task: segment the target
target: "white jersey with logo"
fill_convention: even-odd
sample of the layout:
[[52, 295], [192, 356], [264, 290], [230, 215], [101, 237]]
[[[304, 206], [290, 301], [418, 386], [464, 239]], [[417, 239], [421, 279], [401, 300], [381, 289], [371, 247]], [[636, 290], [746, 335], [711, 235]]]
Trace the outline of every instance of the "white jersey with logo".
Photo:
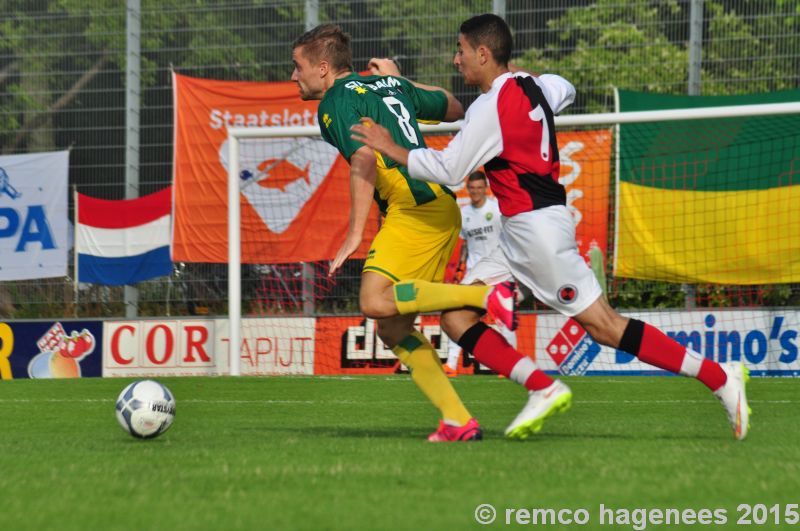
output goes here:
[[471, 203], [461, 208], [462, 226], [460, 235], [468, 249], [466, 267], [468, 271], [482, 258], [489, 255], [498, 244], [500, 233], [502, 229], [501, 216], [497, 200], [493, 197], [487, 196], [483, 205], [477, 209]]

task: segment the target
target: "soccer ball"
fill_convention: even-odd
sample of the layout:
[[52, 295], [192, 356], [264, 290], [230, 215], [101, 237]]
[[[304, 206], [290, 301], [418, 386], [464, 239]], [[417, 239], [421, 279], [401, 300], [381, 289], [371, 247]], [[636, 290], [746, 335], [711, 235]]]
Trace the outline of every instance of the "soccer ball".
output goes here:
[[132, 383], [123, 389], [116, 402], [116, 417], [122, 428], [136, 438], [154, 438], [168, 429], [171, 425], [175, 416], [175, 401], [172, 394], [164, 385], [152, 380], [140, 380]]

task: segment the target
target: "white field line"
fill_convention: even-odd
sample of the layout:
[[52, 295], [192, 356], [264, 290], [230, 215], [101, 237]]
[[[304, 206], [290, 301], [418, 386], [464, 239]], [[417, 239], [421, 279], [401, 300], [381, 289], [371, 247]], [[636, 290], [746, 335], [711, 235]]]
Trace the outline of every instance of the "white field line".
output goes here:
[[[243, 376], [251, 379], [256, 378], [264, 380], [275, 378], [295, 380], [325, 380], [363, 382], [372, 383], [376, 381], [399, 382], [406, 382], [410, 379], [408, 374], [394, 374], [385, 376], [367, 375], [275, 375]], [[606, 378], [598, 376], [572, 377], [568, 380], [570, 386], [575, 386], [598, 383], [607, 384], [650, 385], [646, 378], [663, 378], [668, 377], [683, 380], [683, 378], [665, 374], [654, 376], [643, 377], [638, 375], [626, 376], [619, 378]], [[475, 383], [486, 384], [505, 384], [509, 381], [505, 378], [498, 378], [488, 375], [478, 378], [471, 375], [464, 375], [464, 377], [455, 379], [458, 383], [467, 385]], [[765, 377], [759, 376], [754, 378], [760, 382], [769, 382], [769, 385], [798, 385], [799, 377]], [[232, 379], [241, 377], [230, 377], [224, 376], [220, 378]]]
[[[274, 400], [270, 399], [258, 400], [218, 400], [196, 399], [180, 399], [179, 404], [189, 403], [231, 405], [239, 404], [260, 405], [357, 405], [380, 404], [425, 404], [429, 402], [422, 400], [396, 401], [379, 401], [373, 400], [365, 401], [343, 400]], [[708, 400], [686, 400], [682, 399], [670, 400], [585, 400], [575, 399], [575, 402], [583, 404], [694, 404], [717, 403], [709, 398]], [[94, 399], [90, 398], [62, 399], [51, 399], [47, 398], [37, 399], [16, 398], [4, 399], [0, 398], [0, 403], [113, 403], [114, 399]], [[499, 400], [467, 400], [471, 404], [508, 404], [519, 405], [523, 401]], [[763, 404], [799, 404], [800, 400], [749, 400], [750, 403]]]

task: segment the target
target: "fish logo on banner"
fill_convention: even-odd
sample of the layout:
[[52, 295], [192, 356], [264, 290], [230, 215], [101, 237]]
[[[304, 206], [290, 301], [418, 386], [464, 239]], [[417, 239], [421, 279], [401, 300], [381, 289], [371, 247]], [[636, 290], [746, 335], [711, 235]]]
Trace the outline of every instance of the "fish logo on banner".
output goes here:
[[[338, 155], [337, 150], [322, 140], [314, 138], [296, 138], [292, 139], [243, 139], [240, 148], [240, 185], [242, 193], [264, 223], [273, 233], [281, 234], [291, 225], [309, 199], [316, 191], [330, 171]], [[219, 156], [221, 165], [228, 171], [228, 140], [220, 145]]]

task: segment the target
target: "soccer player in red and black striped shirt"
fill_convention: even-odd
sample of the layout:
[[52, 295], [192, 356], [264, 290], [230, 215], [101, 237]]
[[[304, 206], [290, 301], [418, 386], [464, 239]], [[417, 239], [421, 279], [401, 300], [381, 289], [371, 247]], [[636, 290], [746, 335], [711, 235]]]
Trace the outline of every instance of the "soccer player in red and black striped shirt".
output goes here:
[[[532, 290], [538, 299], [580, 323], [596, 342], [634, 354], [642, 361], [672, 372], [696, 378], [709, 387], [723, 404], [736, 439], [744, 439], [750, 423], [745, 390], [746, 370], [740, 362], [719, 364], [682, 345], [647, 323], [620, 315], [605, 300], [596, 278], [577, 250], [574, 221], [566, 206], [565, 188], [559, 183], [559, 156], [553, 116], [573, 102], [576, 89], [559, 75], [531, 75], [508, 67], [513, 42], [507, 23], [494, 14], [473, 17], [461, 25], [454, 62], [467, 84], [479, 87], [482, 93], [467, 111], [460, 131], [443, 151], [423, 148], [409, 150], [397, 145], [377, 126], [368, 122], [352, 127], [356, 139], [407, 166], [411, 177], [445, 185], [459, 183], [463, 177], [483, 164], [504, 219], [498, 249], [475, 265], [472, 276], [486, 284], [514, 278]], [[498, 333], [479, 321], [479, 312], [464, 307], [444, 314], [442, 323], [446, 333], [483, 364], [521, 384], [529, 390], [528, 402], [506, 430], [507, 437], [524, 439], [539, 431], [546, 417], [570, 408], [572, 393], [563, 382], [550, 380], [531, 359], [518, 353]], [[448, 300], [450, 290], [429, 283], [412, 282], [395, 286], [395, 303], [401, 312], [459, 307], [457, 300]]]

